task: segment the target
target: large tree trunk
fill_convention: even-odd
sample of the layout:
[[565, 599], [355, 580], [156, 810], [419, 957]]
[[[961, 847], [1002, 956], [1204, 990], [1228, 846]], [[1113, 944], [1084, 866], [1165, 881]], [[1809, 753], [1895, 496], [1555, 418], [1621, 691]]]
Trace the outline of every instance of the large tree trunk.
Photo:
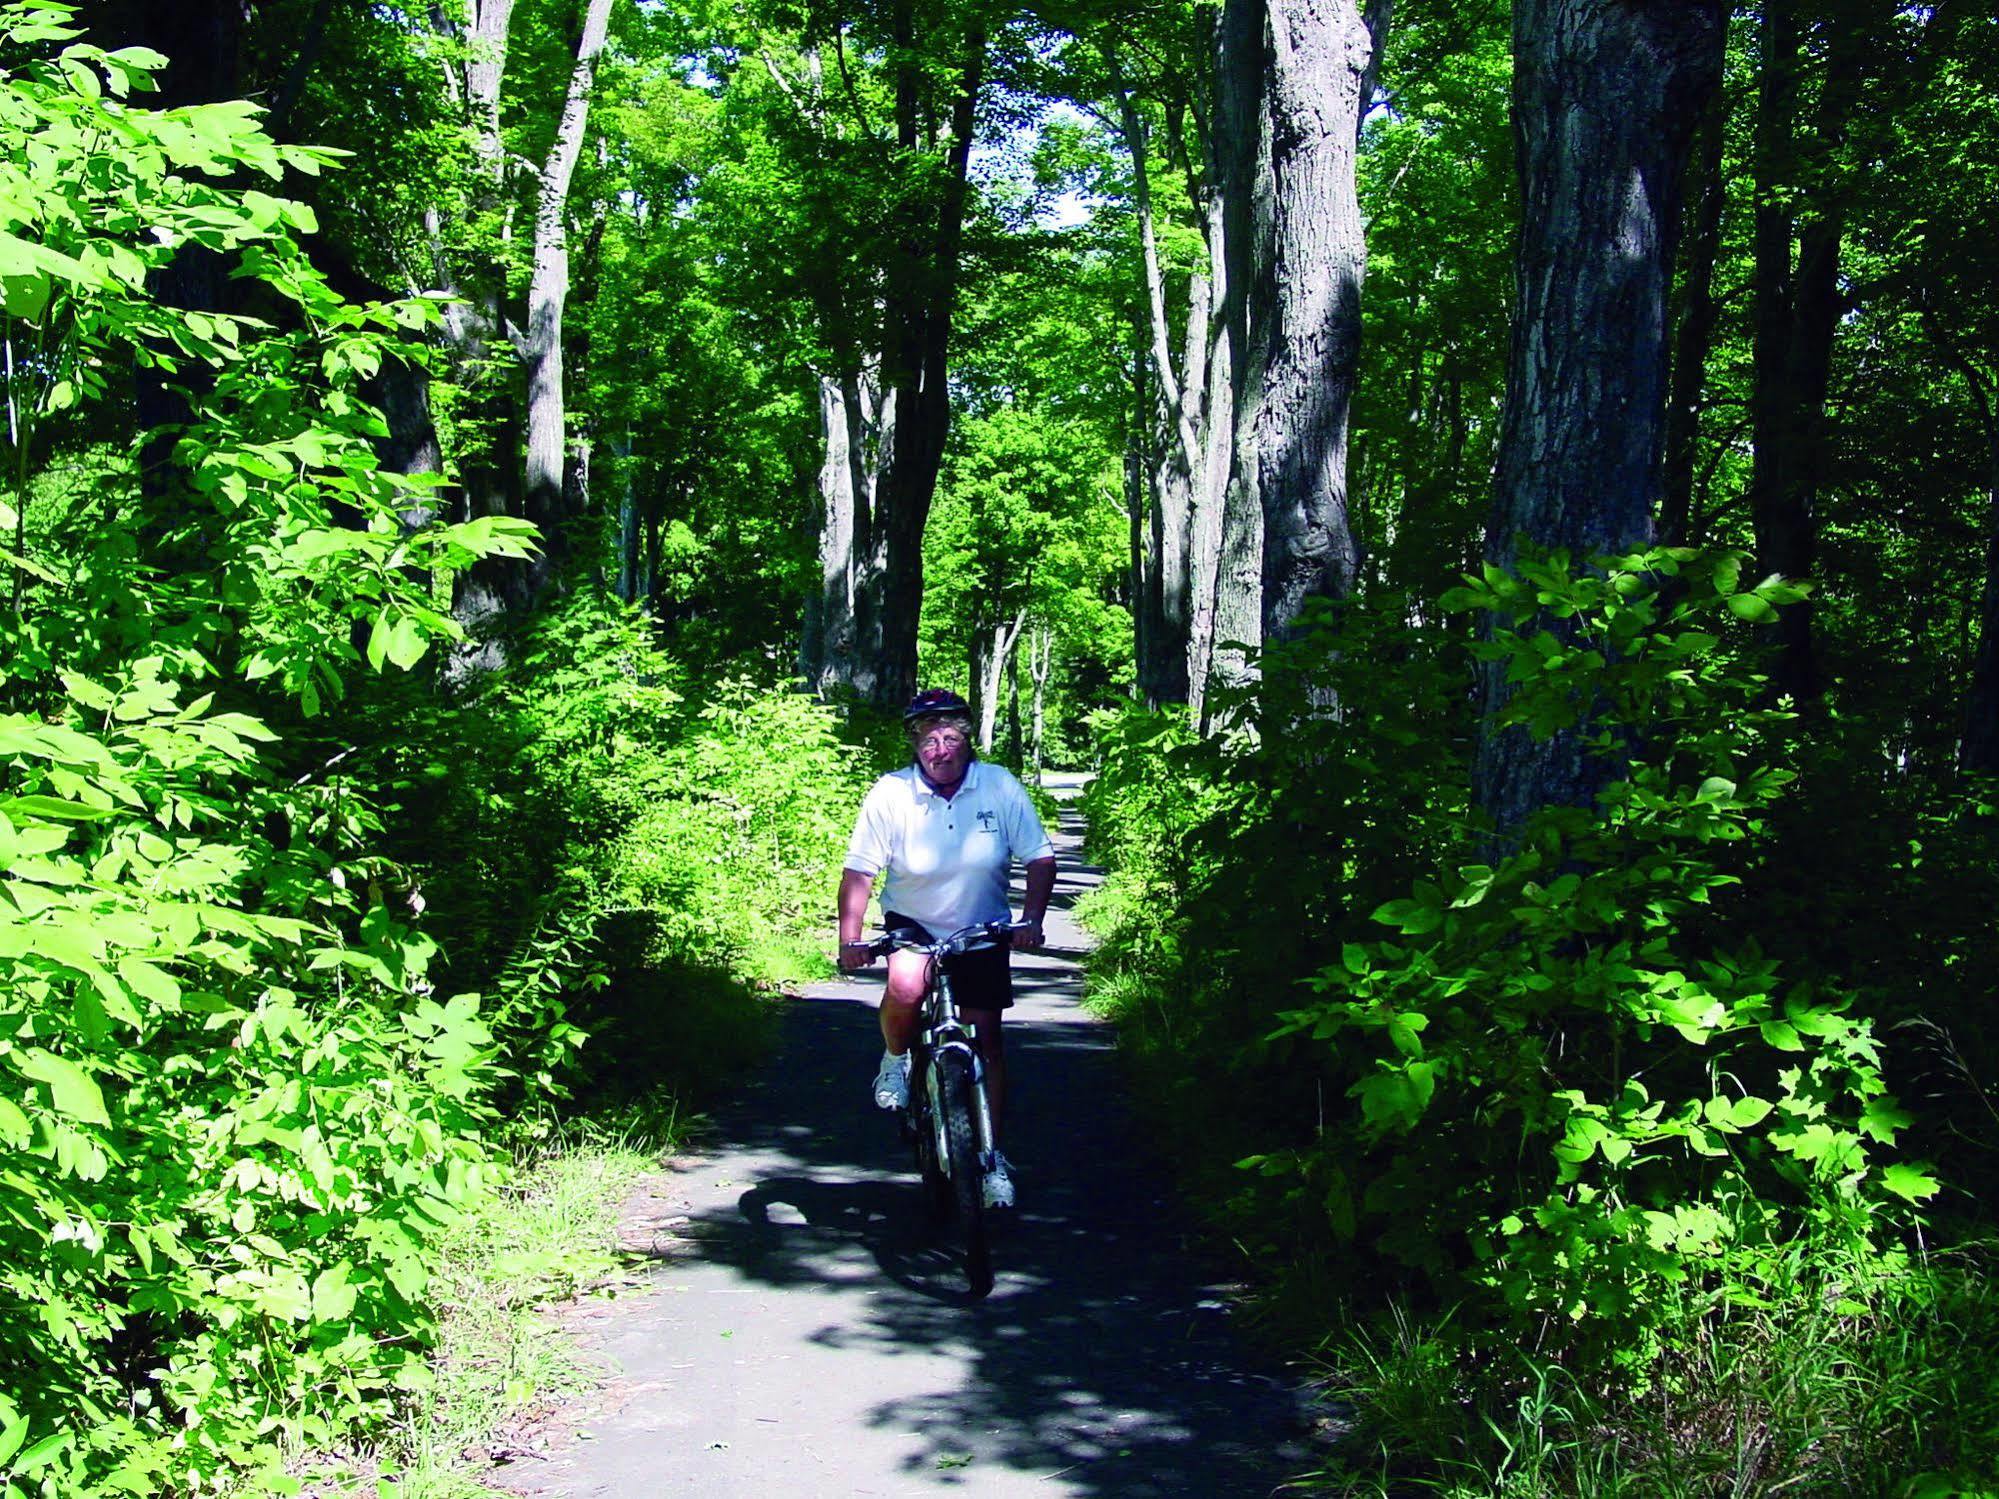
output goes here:
[[[249, 0], [184, 0], [170, 5], [151, 0], [100, 0], [82, 12], [90, 42], [111, 48], [139, 44], [165, 55], [166, 65], [153, 76], [157, 92], [141, 101], [151, 108], [168, 109], [242, 98], [246, 92], [242, 45], [249, 18]], [[204, 390], [208, 372], [199, 363], [189, 361], [171, 381], [154, 366], [133, 370], [137, 425], [148, 436], [140, 450], [139, 479], [143, 495], [156, 505], [173, 505], [173, 450], [191, 414], [185, 390]], [[149, 291], [164, 306], [195, 312], [236, 311], [229, 260], [219, 253], [188, 242], [149, 281]], [[150, 560], [169, 569], [200, 566], [198, 557], [167, 557], [157, 552]]]
[[1249, 678], [1251, 660], [1261, 645], [1263, 516], [1254, 420], [1272, 351], [1270, 330], [1278, 297], [1276, 201], [1272, 185], [1273, 126], [1267, 81], [1276, 66], [1266, 0], [1226, 0], [1216, 34], [1217, 101], [1212, 174], [1218, 186], [1216, 227], [1213, 232], [1219, 313], [1207, 475], [1197, 500], [1196, 615], [1190, 654], [1190, 703], [1195, 721], [1206, 732], [1218, 722], [1208, 695], [1212, 685], [1236, 686]]
[[[1753, 239], [1755, 304], [1753, 353], [1751, 506], [1760, 568], [1798, 579], [1810, 574], [1815, 539], [1808, 494], [1793, 470], [1803, 457], [1797, 447], [1813, 424], [1794, 383], [1798, 296], [1792, 257], [1796, 223], [1793, 199], [1801, 41], [1796, 0], [1767, 0], [1763, 10], [1754, 155], [1756, 201]], [[1775, 677], [1780, 686], [1802, 700], [1817, 696], [1818, 680], [1807, 601], [1787, 607], [1779, 623], [1780, 641]]]
[[[832, 635], [818, 626], [821, 683], [837, 682], [880, 707], [899, 707], [916, 689], [918, 627], [923, 589], [922, 539], [942, 460], [950, 417], [948, 366], [951, 329], [956, 304], [973, 127], [986, 61], [986, 34], [974, 25], [964, 38], [956, 91], [952, 100], [942, 186], [932, 197], [912, 195], [886, 277], [880, 411], [870, 447], [879, 461], [869, 524], [854, 530], [852, 651], [844, 659], [831, 652]], [[919, 117], [923, 78], [916, 49], [914, 0], [897, 0], [891, 20], [900, 57], [895, 82], [897, 145], [912, 160], [927, 145]]]
[[566, 552], [565, 455], [565, 405], [563, 355], [563, 314], [571, 283], [566, 218], [569, 192], [582, 147], [597, 59], [606, 43], [611, 0], [587, 0], [557, 132], [541, 168], [534, 229], [533, 260], [521, 353], [527, 368], [527, 396], [524, 489], [527, 516], [542, 530], [542, 555], [531, 565], [534, 583], [542, 582]]
[[[504, 339], [504, 271], [491, 257], [455, 255], [447, 245], [447, 207], [439, 203], [425, 213], [437, 285], [448, 298], [442, 316], [442, 334], [451, 380], [463, 393], [463, 426], [484, 435], [476, 445], [454, 455], [459, 481], [454, 518], [464, 520], [491, 515], [517, 516], [523, 513], [516, 448], [520, 428], [511, 362], [495, 354]], [[442, 4], [431, 6], [432, 28], [463, 48], [463, 66], [452, 75], [471, 156], [472, 183], [462, 207], [466, 221], [479, 226], [499, 212], [507, 172], [499, 113], [514, 0], [466, 0], [462, 22]], [[513, 559], [487, 558], [457, 576], [452, 613], [476, 635], [524, 601], [524, 570]], [[460, 667], [494, 667], [502, 662], [497, 645], [481, 641], [460, 655]]]
[[[1520, 0], [1514, 15], [1514, 116], [1523, 199], [1507, 397], [1486, 553], [1491, 562], [1510, 566], [1522, 544], [1566, 548], [1576, 561], [1646, 544], [1660, 481], [1668, 366], [1668, 302], [1680, 215], [1683, 173], [1694, 125], [1719, 79], [1726, 20], [1724, 0]], [[1583, 753], [1583, 730], [1536, 741], [1518, 726], [1500, 732], [1495, 721], [1508, 695], [1501, 670], [1488, 665], [1482, 673], [1483, 715], [1475, 774], [1475, 797], [1504, 837], [1544, 804], [1591, 802], [1607, 771]]]
[[1348, 414], [1358, 362], [1365, 248], [1355, 177], [1359, 124], [1376, 44], [1355, 0], [1266, 0], [1270, 64], [1265, 80], [1270, 135], [1269, 174], [1251, 189], [1271, 201], [1252, 216], [1269, 218], [1271, 265], [1255, 276], [1262, 327], [1251, 331], [1260, 348], [1249, 364], [1261, 372], [1260, 388], [1244, 392], [1247, 441], [1238, 458], [1257, 467], [1255, 484], [1261, 507], [1261, 625], [1266, 641], [1288, 636], [1308, 599], [1348, 597], [1358, 576], [1359, 554], [1348, 520], [1347, 463]]

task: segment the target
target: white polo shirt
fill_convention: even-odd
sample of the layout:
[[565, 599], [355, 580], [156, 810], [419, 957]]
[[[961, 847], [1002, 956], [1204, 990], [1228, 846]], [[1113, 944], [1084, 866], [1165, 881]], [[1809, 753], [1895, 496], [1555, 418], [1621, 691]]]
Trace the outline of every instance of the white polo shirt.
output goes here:
[[1054, 847], [1021, 783], [1004, 768], [973, 759], [955, 795], [949, 800], [931, 790], [914, 764], [881, 777], [863, 800], [844, 865], [870, 878], [887, 871], [880, 893], [881, 908], [916, 920], [939, 938], [971, 924], [1011, 919], [1007, 893], [1009, 862], [1053, 858]]

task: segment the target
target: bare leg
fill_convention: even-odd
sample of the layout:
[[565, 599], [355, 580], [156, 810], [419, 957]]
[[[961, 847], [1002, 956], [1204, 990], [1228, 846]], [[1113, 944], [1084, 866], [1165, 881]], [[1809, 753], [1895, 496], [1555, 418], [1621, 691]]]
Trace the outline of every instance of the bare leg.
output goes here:
[[983, 1010], [960, 1006], [961, 1017], [974, 1026], [985, 1071], [987, 1097], [993, 1129], [993, 1148], [998, 1149], [1005, 1092], [1004, 1042], [1002, 1028], [1003, 1011]]
[[888, 978], [879, 1012], [879, 1021], [886, 1049], [893, 1055], [902, 1055], [907, 1051], [915, 1036], [919, 1021], [920, 1006], [925, 990], [926, 955], [913, 951], [897, 950], [888, 956]]

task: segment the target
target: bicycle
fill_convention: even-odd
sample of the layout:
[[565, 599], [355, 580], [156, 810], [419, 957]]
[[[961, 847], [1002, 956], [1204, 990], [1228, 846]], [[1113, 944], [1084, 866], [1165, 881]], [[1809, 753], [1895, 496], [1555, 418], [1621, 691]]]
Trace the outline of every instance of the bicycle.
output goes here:
[[913, 1143], [926, 1201], [934, 1217], [954, 1216], [964, 1253], [968, 1290], [975, 1300], [991, 1292], [993, 1277], [984, 1221], [983, 1181], [994, 1162], [996, 1148], [975, 1027], [958, 1017], [943, 959], [1009, 943], [1015, 924], [993, 921], [964, 928], [935, 943], [911, 928], [891, 931], [867, 945], [871, 956], [880, 957], [899, 949], [920, 951], [928, 957], [925, 992], [920, 1004], [918, 1033], [910, 1051], [909, 1102], [902, 1120], [903, 1135]]

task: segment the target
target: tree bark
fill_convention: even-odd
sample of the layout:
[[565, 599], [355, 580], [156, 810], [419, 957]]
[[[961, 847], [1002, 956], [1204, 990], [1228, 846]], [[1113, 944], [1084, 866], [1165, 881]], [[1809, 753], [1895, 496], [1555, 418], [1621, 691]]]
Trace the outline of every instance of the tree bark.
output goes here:
[[1724, 93], [1717, 87], [1700, 123], [1694, 178], [1696, 193], [1679, 288], [1676, 342], [1673, 352], [1662, 493], [1656, 530], [1658, 540], [1670, 546], [1689, 543], [1706, 365], [1721, 308], [1712, 284], [1720, 252], [1728, 183], [1723, 168], [1727, 118]]
[[1036, 785], [1041, 785], [1044, 743], [1046, 687], [1052, 671], [1054, 636], [1053, 628], [1044, 622], [1037, 621], [1029, 638], [1029, 667], [1033, 688], [1032, 701], [1031, 756], [1032, 774]]
[[1358, 363], [1365, 248], [1355, 177], [1359, 125], [1375, 42], [1355, 0], [1266, 0], [1268, 172], [1252, 190], [1270, 201], [1251, 212], [1269, 220], [1269, 268], [1258, 267], [1253, 280], [1261, 295], [1251, 323], [1258, 350], [1248, 364], [1261, 375], [1260, 386], [1244, 394], [1247, 443], [1238, 460], [1253, 465], [1261, 511], [1261, 630], [1265, 641], [1288, 637], [1310, 597], [1344, 599], [1354, 588], [1361, 559], [1348, 519], [1347, 462], [1348, 415]]
[[1025, 620], [1025, 609], [1020, 609], [1010, 620], [1002, 619], [992, 624], [989, 636], [982, 631], [975, 644], [975, 672], [973, 680], [978, 696], [978, 747], [981, 753], [990, 753], [996, 732], [1000, 694], [1003, 680], [1015, 654], [1015, 648]]
[[527, 371], [527, 395], [524, 491], [527, 517], [542, 530], [542, 554], [532, 565], [535, 583], [543, 583], [566, 552], [565, 455], [565, 404], [563, 354], [563, 315], [571, 283], [566, 218], [569, 193], [582, 148], [597, 60], [606, 43], [611, 0], [587, 0], [556, 134], [540, 170], [526, 326], [521, 348]]
[[[442, 316], [442, 335], [452, 381], [464, 392], [466, 428], [484, 434], [478, 443], [455, 455], [460, 485], [454, 509], [457, 519], [522, 514], [521, 475], [514, 449], [520, 434], [518, 407], [508, 367], [513, 361], [495, 356], [503, 337], [505, 276], [492, 256], [456, 256], [446, 247], [446, 205], [436, 204], [426, 214], [438, 286], [448, 297]], [[499, 114], [514, 0], [467, 0], [462, 23], [442, 5], [431, 6], [432, 29], [464, 46], [464, 65], [452, 76], [472, 162], [472, 184], [462, 208], [468, 222], [479, 225], [498, 213], [507, 174]], [[513, 559], [486, 558], [457, 576], [452, 613], [475, 633], [525, 602], [525, 570]], [[490, 668], [502, 663], [497, 644], [477, 640], [459, 655], [460, 668]]]
[[[1647, 544], [1661, 477], [1669, 337], [1667, 309], [1679, 225], [1683, 175], [1694, 123], [1719, 80], [1727, 13], [1724, 0], [1520, 0], [1514, 16], [1514, 116], [1524, 208], [1516, 260], [1516, 307], [1487, 559], [1509, 567], [1523, 544], [1567, 549], [1575, 562]], [[1590, 804], [1608, 769], [1585, 755], [1580, 728], [1537, 742], [1521, 728], [1496, 725], [1508, 694], [1501, 669], [1482, 669], [1482, 719], [1473, 790], [1503, 839], [1544, 804]]]
[[[153, 76], [157, 92], [143, 100], [147, 107], [163, 110], [240, 98], [246, 93], [242, 44], [249, 24], [249, 0], [186, 0], [165, 6], [153, 0], [100, 0], [83, 11], [91, 43], [111, 47], [142, 44], [164, 55], [168, 62]], [[205, 390], [208, 372], [197, 362], [188, 362], [171, 383], [156, 367], [133, 370], [137, 426], [148, 435], [139, 452], [139, 477], [142, 495], [154, 505], [175, 505], [173, 449], [191, 414], [185, 390]], [[195, 312], [235, 311], [236, 285], [228, 278], [229, 262], [221, 253], [188, 243], [149, 278], [149, 290], [164, 306]], [[196, 557], [167, 557], [157, 545], [151, 560], [173, 571], [200, 565]]]
[[1149, 467], [1152, 503], [1153, 615], [1148, 622], [1148, 650], [1139, 657], [1147, 699], [1156, 703], [1186, 699], [1190, 511], [1195, 477], [1205, 468], [1204, 376], [1209, 336], [1210, 287], [1206, 276], [1192, 277], [1183, 357], [1177, 369], [1172, 355], [1164, 276], [1159, 257], [1150, 183], [1148, 132], [1137, 104], [1120, 79], [1116, 45], [1106, 52], [1119, 105], [1122, 132], [1131, 158], [1144, 284], [1147, 344], [1153, 378], [1151, 409], [1140, 409], [1141, 420], [1156, 420], [1159, 430]]
[[1933, 302], [1924, 297], [1923, 325], [1947, 363], [1963, 377], [1977, 413], [1986, 451], [1986, 505], [1982, 587], [1978, 615], [1978, 637], [1973, 653], [1971, 680], [1965, 696], [1965, 717], [1957, 768], [1964, 774], [1999, 777], [1999, 384], [1953, 336]]
[[[986, 67], [987, 33], [975, 24], [963, 38], [941, 186], [935, 194], [910, 200], [885, 277], [880, 409], [866, 448], [878, 456], [871, 514], [853, 530], [852, 650], [841, 656], [823, 625], [817, 627], [820, 685], [838, 685], [881, 707], [899, 707], [916, 689], [918, 626], [923, 588], [922, 538], [939, 472], [950, 420], [948, 373], [951, 330], [956, 303], [975, 111]], [[899, 59], [895, 74], [896, 143], [905, 159], [913, 162], [937, 136], [934, 120], [926, 132], [919, 108], [924, 80], [916, 47], [914, 0], [895, 0], [891, 21]]]

